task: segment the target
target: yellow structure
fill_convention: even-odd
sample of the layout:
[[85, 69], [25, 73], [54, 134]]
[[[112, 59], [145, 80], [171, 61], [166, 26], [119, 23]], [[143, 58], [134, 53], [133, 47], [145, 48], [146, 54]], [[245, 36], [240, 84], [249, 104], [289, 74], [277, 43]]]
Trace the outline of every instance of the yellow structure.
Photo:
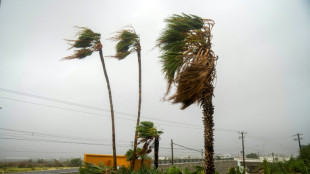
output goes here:
[[[84, 154], [84, 162], [86, 162], [96, 164], [98, 165], [100, 161], [105, 165], [108, 166], [113, 167], [113, 155], [109, 155], [91, 154]], [[119, 166], [129, 167], [130, 165], [130, 161], [127, 161], [126, 156], [122, 155], [117, 155], [116, 158], [118, 167]], [[135, 162], [135, 166], [134, 170], [136, 170], [140, 168], [141, 166], [141, 160], [136, 160]], [[151, 161], [150, 159], [148, 160], [144, 160], [143, 164], [148, 167], [150, 168], [151, 166]]]

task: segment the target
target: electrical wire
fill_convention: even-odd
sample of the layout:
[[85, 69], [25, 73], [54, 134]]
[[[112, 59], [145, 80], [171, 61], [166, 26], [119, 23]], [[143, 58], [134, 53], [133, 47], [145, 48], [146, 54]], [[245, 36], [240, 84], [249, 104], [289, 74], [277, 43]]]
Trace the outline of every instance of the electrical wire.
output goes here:
[[[110, 141], [112, 140], [104, 139], [95, 138], [81, 137], [65, 135], [53, 134], [45, 133], [35, 132], [20, 130], [11, 129], [0, 127], [0, 130], [5, 131], [14, 132], [23, 133], [27, 135], [36, 136], [43, 136], [55, 138], [67, 139], [80, 140], [84, 140], [89, 141], [87, 140], [94, 141]], [[118, 140], [118, 141], [123, 142], [132, 142], [130, 141], [122, 140]]]
[[[48, 101], [66, 104], [91, 109], [108, 112], [110, 112], [110, 110], [102, 108], [91, 106], [63, 100], [45, 97], [28, 93], [13, 90], [2, 88], [0, 88], [0, 91], [14, 94], [21, 95], [38, 99], [46, 100]], [[150, 117], [143, 115], [143, 118], [159, 121], [164, 122], [164, 125], [168, 125], [169, 126], [177, 124], [180, 127], [202, 128], [204, 128], [202, 126], [198, 125], [185, 123], [168, 120]], [[17, 101], [40, 105], [48, 107], [52, 107], [60, 109], [72, 111], [101, 116], [107, 117], [111, 117], [110, 116], [101, 114], [93, 113], [77, 110], [59, 107], [55, 106], [40, 104], [32, 102], [24, 101], [2, 97], [0, 97], [4, 99]], [[239, 131], [229, 129], [217, 128], [214, 129], [217, 131], [233, 132], [237, 132]], [[114, 111], [116, 113], [126, 115], [131, 117], [136, 118], [136, 115], [124, 112]], [[131, 121], [135, 121], [136, 120], [128, 119], [123, 117], [120, 119], [126, 119]], [[167, 122], [170, 123], [174, 123], [172, 124], [167, 124]]]

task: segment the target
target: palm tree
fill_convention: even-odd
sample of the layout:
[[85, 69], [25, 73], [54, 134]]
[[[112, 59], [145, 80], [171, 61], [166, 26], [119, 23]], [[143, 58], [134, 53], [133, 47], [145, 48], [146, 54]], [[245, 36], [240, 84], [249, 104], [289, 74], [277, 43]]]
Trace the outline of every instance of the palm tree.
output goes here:
[[103, 56], [102, 51], [102, 45], [100, 41], [101, 34], [93, 32], [91, 29], [84, 27], [77, 27], [81, 30], [77, 33], [79, 39], [75, 40], [67, 40], [72, 47], [68, 49], [76, 48], [74, 49], [76, 49], [73, 55], [64, 58], [65, 60], [78, 59], [82, 59], [86, 57], [91, 55], [94, 51], [99, 51], [100, 58], [102, 63], [104, 73], [107, 85], [109, 96], [111, 114], [112, 126], [112, 136], [113, 156], [113, 167], [116, 171], [117, 168], [116, 155], [115, 135], [114, 112], [113, 107], [111, 90], [109, 80], [107, 73]]
[[205, 167], [204, 172], [210, 174], [215, 173], [213, 157], [214, 152], [213, 141], [213, 126], [214, 128], [213, 118], [214, 108], [212, 102], [214, 87], [214, 80], [216, 77], [216, 71], [215, 66], [218, 58], [211, 49], [211, 31], [215, 22], [210, 19], [203, 19], [194, 15], [188, 15], [183, 13], [182, 15], [174, 15], [166, 19], [167, 26], [163, 31], [157, 41], [157, 45], [162, 51], [161, 59], [162, 65], [162, 70], [168, 82], [168, 86], [166, 96], [167, 96], [171, 88], [172, 84], [176, 84], [176, 92], [166, 100], [171, 100], [173, 104], [181, 103], [181, 109], [184, 109], [194, 103], [198, 103], [202, 107], [203, 111], [204, 137], [205, 157]]
[[[153, 147], [154, 146], [154, 162], [155, 168], [158, 168], [158, 159], [159, 147], [159, 143], [160, 135], [163, 134], [163, 131], [158, 131], [157, 129], [152, 122], [148, 121], [143, 121], [137, 126], [138, 136], [140, 139], [138, 143], [139, 144], [143, 143], [143, 146], [139, 153], [137, 153], [138, 155], [147, 154], [151, 152]], [[151, 144], [154, 140], [154, 145]]]
[[[115, 57], [119, 60], [121, 60], [127, 57], [130, 53], [135, 52], [137, 53], [138, 62], [139, 70], [139, 93], [138, 110], [138, 114], [137, 118], [136, 127], [139, 125], [140, 121], [141, 100], [141, 94], [142, 96], [141, 87], [141, 50], [140, 39], [133, 28], [133, 27], [130, 26], [126, 28], [128, 29], [119, 30], [121, 31], [117, 32], [116, 36], [112, 38], [113, 40], [117, 41], [116, 49], [116, 53]], [[132, 166], [131, 164], [132, 170], [134, 167], [136, 155], [136, 153], [138, 134], [137, 129], [135, 130], [134, 145], [133, 151]]]

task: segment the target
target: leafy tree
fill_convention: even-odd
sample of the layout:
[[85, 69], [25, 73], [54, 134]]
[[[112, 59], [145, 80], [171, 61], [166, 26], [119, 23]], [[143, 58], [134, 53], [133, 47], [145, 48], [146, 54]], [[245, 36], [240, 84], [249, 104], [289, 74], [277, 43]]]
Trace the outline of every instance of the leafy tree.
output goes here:
[[148, 121], [143, 121], [137, 126], [138, 136], [140, 139], [138, 143], [139, 144], [143, 143], [143, 146], [141, 150], [137, 155], [146, 154], [150, 153], [152, 150], [153, 146], [151, 146], [151, 144], [154, 140], [154, 164], [155, 168], [158, 168], [158, 160], [159, 146], [159, 142], [160, 136], [163, 132], [162, 131], [158, 131], [157, 129], [152, 122]]
[[[141, 86], [141, 74], [142, 76], [141, 69], [141, 50], [140, 39], [133, 28], [134, 27], [129, 27], [126, 29], [120, 30], [115, 37], [111, 38], [116, 41], [117, 41], [116, 49], [116, 53], [115, 57], [119, 60], [121, 60], [127, 57], [130, 53], [135, 52], [137, 53], [139, 72], [139, 94], [138, 109], [138, 113], [137, 118], [136, 127], [139, 125], [140, 121], [141, 100], [142, 91]], [[137, 145], [138, 133], [136, 128], [135, 132], [133, 153], [132, 166], [131, 164], [133, 170], [135, 164], [135, 160]]]
[[113, 156], [113, 166], [115, 170], [117, 168], [116, 155], [115, 134], [114, 118], [114, 114], [112, 98], [111, 90], [109, 80], [106, 69], [102, 51], [102, 45], [100, 41], [101, 34], [93, 32], [91, 29], [84, 27], [77, 27], [81, 30], [77, 33], [79, 39], [75, 40], [67, 40], [68, 42], [72, 47], [68, 49], [76, 48], [75, 49], [74, 54], [70, 56], [64, 58], [65, 60], [78, 59], [82, 59], [86, 57], [91, 55], [94, 51], [99, 51], [100, 58], [102, 63], [104, 73], [107, 85], [109, 96], [111, 114], [112, 126], [112, 136]]
[[213, 131], [214, 127], [213, 118], [214, 108], [212, 102], [214, 87], [214, 80], [216, 77], [216, 71], [215, 66], [218, 58], [214, 53], [211, 47], [211, 31], [215, 22], [210, 19], [203, 19], [200, 17], [193, 15], [188, 15], [183, 13], [182, 15], [174, 15], [166, 19], [167, 26], [163, 31], [157, 41], [157, 45], [162, 51], [161, 59], [162, 65], [162, 70], [168, 83], [168, 86], [166, 96], [167, 96], [171, 88], [172, 84], [176, 84], [176, 93], [167, 99], [173, 102], [173, 104], [182, 103], [181, 110], [186, 108], [194, 103], [199, 103], [203, 110], [204, 135], [205, 157], [205, 168], [204, 172], [209, 174], [215, 172], [213, 157], [214, 153], [213, 140]]
[[255, 153], [249, 153], [251, 154], [247, 154], [246, 157], [247, 158], [251, 158], [258, 159], [260, 157]]

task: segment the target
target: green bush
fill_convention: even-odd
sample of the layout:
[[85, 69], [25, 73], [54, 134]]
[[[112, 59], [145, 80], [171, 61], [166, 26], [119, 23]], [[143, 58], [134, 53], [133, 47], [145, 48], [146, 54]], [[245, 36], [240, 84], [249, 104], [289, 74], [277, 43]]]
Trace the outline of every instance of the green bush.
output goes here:
[[81, 159], [82, 158], [75, 158], [70, 160], [70, 164], [68, 164], [72, 167], [81, 167], [83, 163]]

